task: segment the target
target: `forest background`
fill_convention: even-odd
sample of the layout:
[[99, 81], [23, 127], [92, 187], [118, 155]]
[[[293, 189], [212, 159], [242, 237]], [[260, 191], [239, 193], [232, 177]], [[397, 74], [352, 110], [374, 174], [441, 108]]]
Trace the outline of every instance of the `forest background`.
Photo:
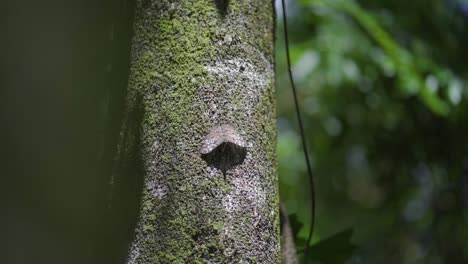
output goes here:
[[[316, 263], [468, 263], [468, 2], [463, 0], [300, 0], [287, 2], [293, 74], [297, 84], [316, 185], [317, 219], [311, 254]], [[98, 175], [109, 174], [128, 76], [133, 1], [47, 1], [7, 1], [4, 18], [7, 23], [3, 44], [6, 52], [4, 81], [10, 89], [6, 91], [2, 105], [4, 132], [2, 145], [7, 199], [6, 220], [9, 225], [6, 236], [9, 254], [23, 260], [50, 259], [51, 255], [83, 254], [107, 243], [91, 239], [108, 201], [108, 180]], [[276, 68], [279, 181], [280, 194], [294, 229], [299, 255], [303, 250], [311, 218], [308, 182], [287, 73], [280, 5], [277, 0]]]

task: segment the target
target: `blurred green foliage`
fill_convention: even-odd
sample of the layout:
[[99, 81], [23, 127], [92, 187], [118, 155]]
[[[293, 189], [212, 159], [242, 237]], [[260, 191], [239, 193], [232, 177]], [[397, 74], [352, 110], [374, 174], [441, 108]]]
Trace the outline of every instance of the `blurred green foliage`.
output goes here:
[[[330, 0], [303, 0], [288, 2], [289, 29], [294, 78], [297, 84], [315, 176], [318, 208], [312, 256], [319, 263], [342, 263], [344, 258], [350, 263], [468, 263], [468, 115], [467, 110], [468, 82], [468, 2], [459, 0], [417, 0], [413, 1], [393, 0], [372, 1]], [[296, 239], [300, 253], [307, 236], [310, 224], [310, 202], [307, 177], [286, 69], [282, 25], [278, 22], [277, 43], [277, 85], [279, 138], [278, 148], [281, 197], [289, 212], [301, 225]], [[344, 252], [348, 255], [343, 258], [336, 258]], [[278, 19], [283, 14], [278, 7]], [[343, 231], [349, 228], [354, 232]]]

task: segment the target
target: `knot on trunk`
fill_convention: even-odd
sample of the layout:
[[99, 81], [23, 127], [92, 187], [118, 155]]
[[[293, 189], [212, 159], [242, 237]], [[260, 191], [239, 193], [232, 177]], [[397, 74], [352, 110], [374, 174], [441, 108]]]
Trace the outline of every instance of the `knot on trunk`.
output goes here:
[[222, 171], [225, 176], [227, 171], [238, 165], [242, 164], [246, 156], [246, 152], [247, 152], [245, 143], [237, 131], [231, 125], [221, 125], [211, 129], [209, 133], [204, 140], [200, 151], [202, 159], [206, 161], [208, 165], [216, 168]]

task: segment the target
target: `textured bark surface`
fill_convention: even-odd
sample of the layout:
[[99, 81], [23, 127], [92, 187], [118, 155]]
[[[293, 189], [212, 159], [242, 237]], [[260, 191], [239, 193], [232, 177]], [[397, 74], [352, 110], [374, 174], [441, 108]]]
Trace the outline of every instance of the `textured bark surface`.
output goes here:
[[[190, 1], [138, 0], [136, 6], [127, 107], [119, 155], [126, 156], [138, 149], [135, 159], [141, 164], [142, 170], [132, 172], [142, 174], [144, 179], [137, 225], [127, 263], [280, 263], [278, 195], [276, 168], [276, 125], [275, 120], [273, 38], [274, 24], [273, 0], [249, 1], [244, 0], [224, 1], [194, 0]], [[220, 142], [234, 137], [243, 146], [225, 144], [229, 149], [246, 148], [245, 159], [234, 153], [238, 160], [226, 168], [225, 174], [202, 158], [203, 147], [211, 130], [224, 125], [231, 127], [236, 135], [226, 135], [212, 141]], [[227, 155], [223, 144], [213, 156]], [[230, 156], [222, 156], [222, 164], [229, 162]]]

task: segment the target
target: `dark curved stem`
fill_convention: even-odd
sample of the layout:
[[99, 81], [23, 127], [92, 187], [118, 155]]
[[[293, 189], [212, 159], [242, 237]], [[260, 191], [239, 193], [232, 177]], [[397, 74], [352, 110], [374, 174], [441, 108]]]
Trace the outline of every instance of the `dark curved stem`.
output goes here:
[[308, 153], [303, 124], [300, 112], [299, 103], [297, 98], [297, 94], [295, 84], [292, 75], [290, 57], [289, 46], [286, 9], [285, 0], [282, 0], [283, 17], [283, 21], [285, 41], [286, 52], [287, 62], [289, 77], [292, 89], [296, 112], [299, 125], [300, 133], [307, 169], [309, 180], [309, 184], [311, 196], [311, 222], [310, 229], [305, 250], [304, 255], [304, 263], [308, 264], [308, 257], [310, 249], [310, 245], [313, 234], [315, 221], [315, 191], [314, 184], [310, 162]]

